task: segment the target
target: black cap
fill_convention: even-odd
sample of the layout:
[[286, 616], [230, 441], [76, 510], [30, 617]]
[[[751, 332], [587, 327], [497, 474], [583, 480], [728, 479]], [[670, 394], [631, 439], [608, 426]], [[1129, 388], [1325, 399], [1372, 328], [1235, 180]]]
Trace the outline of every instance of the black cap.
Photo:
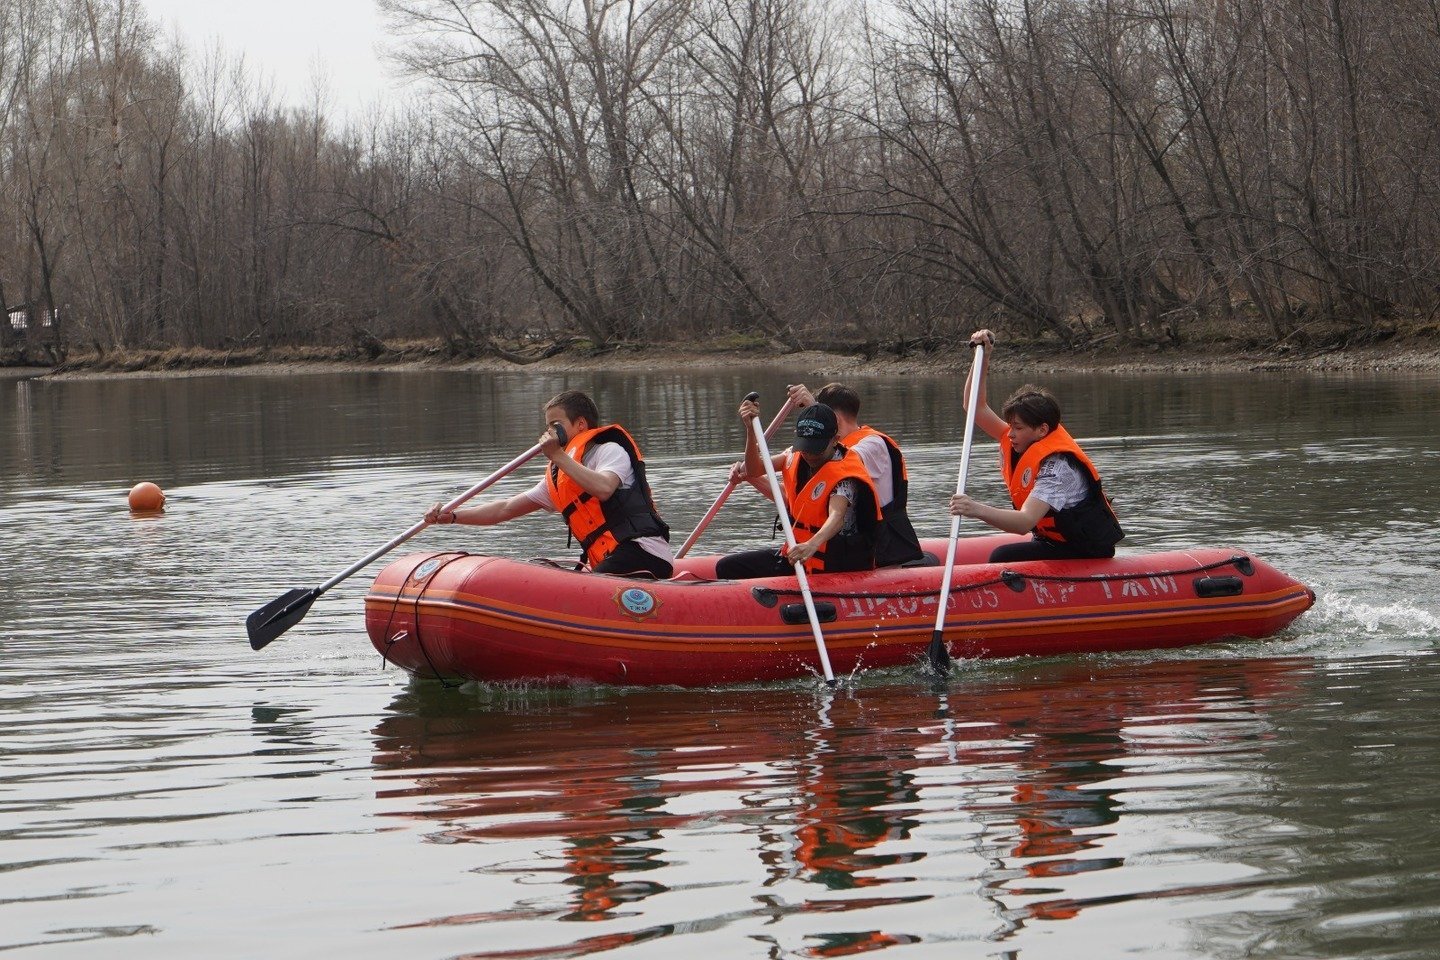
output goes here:
[[793, 445], [795, 450], [805, 453], [822, 453], [838, 433], [838, 425], [834, 411], [826, 404], [816, 404], [803, 410], [799, 413], [796, 425], [796, 439]]

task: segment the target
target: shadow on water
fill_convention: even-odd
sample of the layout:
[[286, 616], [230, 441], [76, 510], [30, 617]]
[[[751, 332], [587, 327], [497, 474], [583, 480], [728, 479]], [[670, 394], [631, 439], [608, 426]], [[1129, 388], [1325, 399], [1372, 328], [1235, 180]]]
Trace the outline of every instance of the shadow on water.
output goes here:
[[[1135, 795], [1163, 788], [1165, 802], [1202, 809], [1232, 789], [1237, 764], [1263, 750], [1276, 733], [1270, 712], [1286, 706], [1315, 669], [1308, 658], [994, 667], [943, 692], [896, 684], [828, 693], [796, 688], [705, 691], [525, 690], [475, 685], [462, 695], [419, 682], [397, 698], [374, 731], [377, 796], [391, 802], [388, 815], [424, 823], [433, 842], [477, 844], [477, 861], [497, 841], [520, 840], [547, 855], [508, 868], [526, 874], [527, 901], [471, 915], [436, 917], [428, 924], [449, 925], [497, 921], [604, 923], [606, 933], [576, 937], [554, 926], [541, 937], [564, 945], [523, 951], [525, 956], [574, 956], [677, 933], [664, 902], [677, 875], [693, 886], [706, 834], [731, 833], [729, 861], [706, 863], [711, 914], [684, 923], [755, 928], [752, 937], [781, 946], [791, 918], [805, 917], [802, 956], [838, 956], [924, 940], [1011, 941], [1036, 922], [1070, 921], [1092, 906], [1165, 897], [1224, 896], [1254, 882], [1238, 869], [1202, 869], [1136, 882], [1088, 883], [1089, 876], [1121, 868], [1157, 813]], [[979, 897], [992, 921], [968, 931], [947, 930], [945, 899]]]

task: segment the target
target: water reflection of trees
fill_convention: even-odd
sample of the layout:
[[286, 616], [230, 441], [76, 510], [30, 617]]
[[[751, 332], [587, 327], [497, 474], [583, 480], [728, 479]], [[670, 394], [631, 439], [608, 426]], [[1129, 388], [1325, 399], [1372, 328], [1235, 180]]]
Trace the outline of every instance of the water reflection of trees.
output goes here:
[[[1125, 856], [1110, 842], [1125, 826], [1121, 792], [1128, 764], [1183, 766], [1187, 757], [1255, 750], [1268, 734], [1263, 709], [1294, 686], [1307, 661], [1259, 660], [1042, 667], [1033, 679], [995, 672], [937, 695], [911, 685], [880, 686], [825, 695], [798, 689], [684, 692], [483, 692], [480, 700], [418, 685], [397, 699], [375, 731], [378, 791], [397, 815], [435, 824], [431, 837], [452, 843], [524, 839], [559, 854], [534, 866], [549, 899], [528, 902], [527, 920], [611, 922], [563, 952], [589, 952], [675, 932], [753, 921], [756, 938], [788, 953], [782, 934], [801, 928], [806, 956], [839, 956], [921, 940], [953, 915], [980, 940], [1005, 940], [1035, 921], [1067, 921], [1093, 905], [1167, 894], [1111, 882], [1087, 896], [1084, 875], [1125, 867]], [[661, 895], [698, 886], [716, 889], [701, 906]], [[973, 906], [944, 905], [968, 887], [976, 898]]]

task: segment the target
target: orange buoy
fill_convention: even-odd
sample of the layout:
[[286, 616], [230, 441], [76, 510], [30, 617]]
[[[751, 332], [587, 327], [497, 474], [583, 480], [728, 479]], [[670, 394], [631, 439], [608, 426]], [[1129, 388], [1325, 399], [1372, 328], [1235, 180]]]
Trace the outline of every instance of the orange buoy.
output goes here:
[[130, 491], [128, 497], [128, 503], [131, 510], [138, 512], [156, 512], [164, 509], [165, 495], [161, 489], [155, 484], [147, 481], [136, 484]]

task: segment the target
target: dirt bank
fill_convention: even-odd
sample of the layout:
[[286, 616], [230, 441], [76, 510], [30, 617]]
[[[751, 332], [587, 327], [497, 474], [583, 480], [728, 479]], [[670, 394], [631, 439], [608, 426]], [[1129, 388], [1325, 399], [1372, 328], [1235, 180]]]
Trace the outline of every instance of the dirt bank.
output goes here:
[[[532, 370], [538, 372], [602, 370], [715, 369], [742, 367], [794, 368], [808, 376], [939, 374], [967, 370], [972, 355], [962, 347], [898, 354], [881, 350], [869, 355], [860, 352], [788, 351], [776, 345], [659, 345], [642, 348], [625, 346], [599, 351], [582, 344], [522, 363], [500, 357], [456, 358], [437, 342], [409, 341], [385, 344], [377, 356], [360, 356], [344, 347], [233, 351], [184, 350], [111, 352], [102, 356], [77, 356], [51, 371], [26, 368], [16, 376], [37, 375], [66, 379], [126, 376], [198, 376], [219, 373], [259, 375], [325, 371], [434, 370]], [[1410, 331], [1363, 344], [1312, 346], [1250, 344], [1229, 340], [1165, 347], [1104, 342], [1076, 350], [1050, 343], [1000, 340], [994, 357], [996, 369], [1022, 368], [1036, 372], [1352, 371], [1440, 372], [1440, 328]]]

